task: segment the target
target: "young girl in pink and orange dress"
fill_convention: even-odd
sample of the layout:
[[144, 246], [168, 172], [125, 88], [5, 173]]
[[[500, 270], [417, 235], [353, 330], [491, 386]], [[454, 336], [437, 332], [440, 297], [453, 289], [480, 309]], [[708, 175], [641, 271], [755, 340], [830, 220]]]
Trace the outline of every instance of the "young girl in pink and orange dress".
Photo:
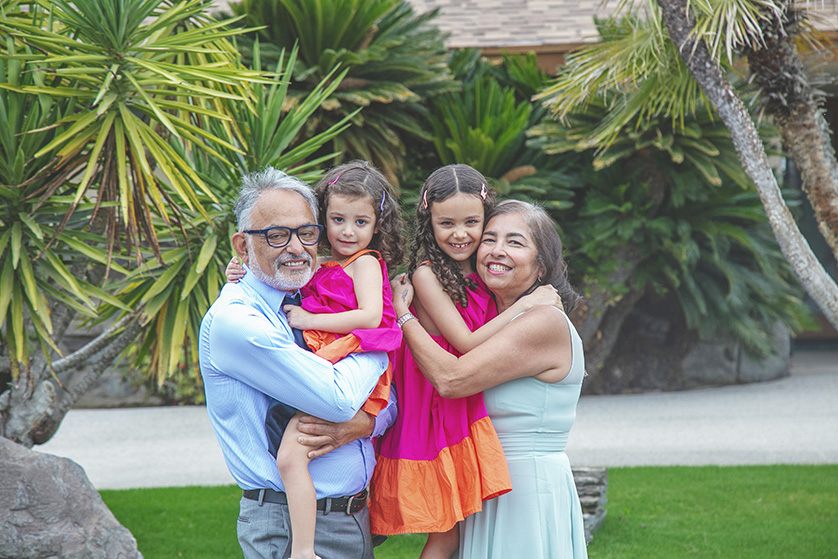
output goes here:
[[[387, 535], [428, 532], [428, 538], [420, 559], [449, 559], [458, 546], [457, 522], [482, 509], [482, 502], [510, 491], [511, 486], [503, 450], [484, 406], [481, 394], [455, 399], [443, 399], [425, 378], [404, 344], [397, 355], [393, 383], [397, 393], [399, 412], [395, 423], [380, 440], [379, 453], [371, 485], [370, 515], [372, 533]], [[483, 174], [466, 165], [448, 165], [432, 173], [424, 183], [416, 215], [416, 236], [408, 270], [415, 290], [413, 312], [425, 328], [444, 349], [458, 356], [488, 339], [518, 314], [538, 304], [553, 304], [557, 298], [553, 287], [540, 287], [498, 316], [493, 299], [475, 273], [473, 258], [482, 235], [485, 216], [494, 205], [493, 195]], [[400, 318], [400, 323], [414, 317], [410, 314]]]
[[[328, 172], [315, 186], [320, 212], [320, 223], [325, 225], [331, 257], [322, 262], [309, 283], [300, 290], [302, 297], [301, 307], [285, 307], [289, 325], [303, 331], [306, 343], [312, 351], [334, 363], [352, 352], [375, 351], [390, 351], [391, 363], [362, 409], [374, 416], [388, 404], [395, 351], [401, 344], [401, 335], [393, 310], [388, 268], [397, 266], [402, 257], [402, 222], [393, 189], [382, 174], [366, 162], [355, 161], [338, 166]], [[314, 540], [316, 516], [316, 494], [308, 469], [308, 449], [298, 443], [297, 412], [285, 429], [277, 454], [277, 463], [288, 501], [292, 539], [291, 558], [296, 559], [315, 559]], [[245, 271], [233, 258], [227, 269], [228, 280], [237, 281]]]

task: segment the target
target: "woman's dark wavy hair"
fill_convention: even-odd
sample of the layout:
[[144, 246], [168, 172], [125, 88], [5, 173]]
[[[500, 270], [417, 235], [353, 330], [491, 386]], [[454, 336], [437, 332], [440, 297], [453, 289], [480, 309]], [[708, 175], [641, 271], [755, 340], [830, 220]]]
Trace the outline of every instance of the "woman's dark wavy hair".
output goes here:
[[424, 183], [416, 213], [416, 232], [407, 275], [412, 276], [418, 266], [425, 261], [429, 261], [436, 276], [451, 299], [463, 307], [467, 306], [467, 288], [475, 287], [474, 282], [462, 276], [456, 261], [445, 254], [435, 241], [431, 217], [431, 210], [434, 203], [441, 202], [458, 193], [473, 195], [482, 200], [484, 215], [488, 216], [490, 211], [494, 206], [494, 194], [484, 176], [472, 167], [464, 164], [451, 164], [438, 169], [431, 174]]
[[404, 257], [403, 240], [403, 222], [399, 209], [399, 205], [393, 188], [380, 171], [367, 162], [358, 160], [345, 163], [331, 169], [315, 186], [315, 193], [318, 199], [320, 223], [325, 224], [329, 198], [333, 195], [340, 195], [352, 198], [367, 198], [371, 200], [374, 208], [378, 230], [367, 248], [378, 251], [386, 263], [390, 273], [394, 272]]
[[520, 214], [524, 220], [534, 241], [537, 252], [537, 261], [542, 270], [536, 284], [526, 291], [527, 293], [539, 285], [550, 284], [556, 288], [561, 298], [566, 313], [570, 314], [581, 300], [581, 296], [575, 292], [569, 282], [566, 263], [562, 258], [562, 243], [553, 221], [544, 209], [536, 205], [516, 200], [505, 200], [497, 205], [487, 217], [486, 224], [495, 216], [510, 214]]

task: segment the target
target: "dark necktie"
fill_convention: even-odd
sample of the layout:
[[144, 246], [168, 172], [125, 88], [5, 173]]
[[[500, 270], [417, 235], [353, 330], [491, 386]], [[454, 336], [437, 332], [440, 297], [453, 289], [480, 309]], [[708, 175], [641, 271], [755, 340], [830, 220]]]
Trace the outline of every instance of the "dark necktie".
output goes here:
[[[290, 406], [279, 401], [273, 400], [268, 408], [265, 420], [265, 426], [268, 439], [269, 452], [275, 457], [285, 429], [296, 410]], [[302, 330], [292, 328], [295, 343], [303, 349], [310, 350], [305, 342]], [[298, 292], [296, 295], [285, 297], [282, 306], [290, 305], [301, 306], [301, 297]], [[283, 312], [281, 308], [279, 312]]]
[[[295, 343], [303, 349], [310, 350], [306, 343], [303, 335], [303, 331], [295, 328], [291, 328], [293, 332]], [[301, 296], [298, 292], [297, 294], [290, 296], [285, 297], [283, 304], [283, 306], [287, 304], [288, 305], [301, 306]]]

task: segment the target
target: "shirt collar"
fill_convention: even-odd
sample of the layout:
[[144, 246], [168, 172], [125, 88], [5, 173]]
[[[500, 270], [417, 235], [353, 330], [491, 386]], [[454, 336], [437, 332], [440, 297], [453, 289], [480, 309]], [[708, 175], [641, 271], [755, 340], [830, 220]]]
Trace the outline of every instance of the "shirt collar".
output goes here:
[[279, 311], [282, 307], [285, 298], [295, 295], [292, 293], [280, 290], [266, 284], [257, 278], [255, 274], [244, 264], [244, 267], [247, 272], [239, 281], [244, 283], [251, 289], [264, 299], [267, 304], [273, 309]]

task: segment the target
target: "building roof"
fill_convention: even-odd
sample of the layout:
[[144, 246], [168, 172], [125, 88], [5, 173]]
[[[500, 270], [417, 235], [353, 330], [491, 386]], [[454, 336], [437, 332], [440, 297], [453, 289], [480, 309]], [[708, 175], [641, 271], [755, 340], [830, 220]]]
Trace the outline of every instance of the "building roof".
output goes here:
[[[621, 3], [617, 0], [407, 0], [419, 14], [438, 8], [441, 13], [432, 23], [448, 34], [447, 47], [477, 47], [489, 52], [498, 53], [502, 50], [564, 53], [587, 43], [595, 42], [598, 38], [594, 24], [594, 16], [606, 17]], [[817, 30], [829, 32], [832, 39], [838, 29], [838, 0], [798, 0], [796, 7], [809, 11], [810, 21]], [[214, 0], [215, 8], [226, 8], [230, 0]]]
[[597, 37], [593, 21], [594, 15], [604, 16], [614, 10], [607, 6], [603, 10], [601, 0], [409, 0], [416, 11], [421, 14], [439, 7], [440, 15], [434, 22], [439, 28], [450, 34], [446, 44], [450, 47], [474, 47], [485, 48], [560, 45], [575, 45], [595, 41]]

